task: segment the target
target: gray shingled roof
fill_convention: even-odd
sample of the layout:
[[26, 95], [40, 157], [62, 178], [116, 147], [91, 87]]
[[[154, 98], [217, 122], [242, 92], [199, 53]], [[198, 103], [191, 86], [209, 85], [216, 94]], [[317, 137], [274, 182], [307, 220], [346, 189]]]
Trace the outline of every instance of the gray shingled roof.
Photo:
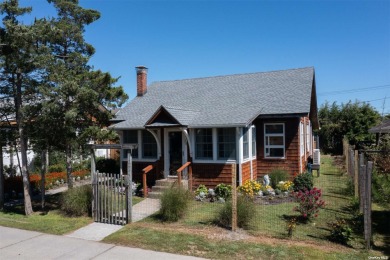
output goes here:
[[370, 129], [369, 128], [369, 133], [390, 133], [390, 119], [386, 120], [385, 120], [378, 125]]
[[111, 127], [115, 129], [143, 128], [148, 120], [155, 114], [158, 109], [162, 106], [178, 121], [183, 125], [191, 127], [236, 126], [246, 126], [259, 116], [264, 115], [308, 114], [310, 110], [311, 95], [314, 77], [314, 67], [267, 72], [212, 77], [180, 80], [155, 82], [148, 86], [147, 93], [141, 97], [136, 97], [124, 108], [118, 112], [116, 121], [124, 120]]

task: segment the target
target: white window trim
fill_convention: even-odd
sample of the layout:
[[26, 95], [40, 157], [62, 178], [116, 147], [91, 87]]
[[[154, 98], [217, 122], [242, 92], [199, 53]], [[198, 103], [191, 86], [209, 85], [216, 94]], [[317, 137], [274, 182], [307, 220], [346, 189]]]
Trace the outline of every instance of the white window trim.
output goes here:
[[[285, 123], [264, 123], [264, 159], [286, 159], [286, 155], [285, 140], [285, 134], [286, 136], [285, 129]], [[268, 125], [282, 125], [283, 127], [283, 134], [266, 134], [266, 126]], [[266, 149], [268, 148], [283, 148], [283, 152], [284, 156], [280, 157], [271, 157], [266, 155]], [[283, 145], [266, 145], [266, 138], [273, 136], [279, 136], [277, 137], [283, 136]]]
[[300, 144], [300, 156], [304, 156], [305, 152], [305, 138], [304, 127], [304, 123], [302, 122], [300, 122], [299, 134]]
[[[124, 131], [129, 130], [137, 131], [137, 138], [138, 152], [138, 156], [136, 157], [132, 157], [132, 160], [136, 162], [153, 162], [157, 160], [158, 158], [158, 146], [157, 141], [156, 139], [157, 149], [157, 156], [154, 158], [143, 158], [142, 156], [143, 152], [142, 139], [142, 131], [148, 131], [144, 129], [126, 129]], [[122, 142], [124, 141], [123, 130], [122, 132], [121, 130], [120, 136], [120, 140], [121, 144], [125, 144]], [[125, 158], [123, 158], [123, 149], [121, 149], [121, 154], [120, 154], [122, 162], [123, 161], [127, 161], [127, 157]]]
[[311, 155], [312, 151], [311, 145], [311, 141], [312, 137], [311, 139], [312, 133], [311, 123], [312, 122], [308, 121], [306, 127], [306, 144], [307, 150]]
[[[196, 150], [195, 152], [196, 146], [196, 142], [195, 133], [196, 129], [202, 129], [200, 128], [192, 128], [194, 129], [190, 129], [190, 137], [192, 145], [191, 146], [193, 150], [192, 153], [194, 155], [193, 160], [194, 163], [205, 163], [224, 164], [228, 164], [237, 163], [237, 160], [233, 159], [226, 159], [224, 160], [218, 159], [218, 129], [220, 128], [211, 128], [212, 130], [212, 140], [213, 154], [213, 158], [211, 159], [196, 159]], [[240, 141], [236, 135], [236, 144]]]
[[242, 142], [240, 142], [240, 146], [242, 147], [242, 151], [240, 157], [242, 163], [243, 163], [255, 160], [257, 157], [257, 150], [255, 146], [255, 154], [252, 154], [252, 137], [253, 139], [252, 131], [256, 131], [256, 127], [253, 125], [252, 125], [248, 127], [248, 140], [249, 154], [248, 158], [244, 158], [243, 155], [243, 151], [244, 147], [243, 146], [244, 128], [241, 128], [240, 131], [241, 136], [240, 140], [242, 140]]
[[256, 126], [254, 125], [252, 125], [250, 129], [251, 129], [250, 140], [250, 152], [252, 155], [252, 160], [257, 158], [257, 141], [255, 138], [255, 146], [254, 148], [255, 150], [253, 154], [253, 150], [253, 141], [252, 143], [253, 139], [253, 132], [256, 132]]

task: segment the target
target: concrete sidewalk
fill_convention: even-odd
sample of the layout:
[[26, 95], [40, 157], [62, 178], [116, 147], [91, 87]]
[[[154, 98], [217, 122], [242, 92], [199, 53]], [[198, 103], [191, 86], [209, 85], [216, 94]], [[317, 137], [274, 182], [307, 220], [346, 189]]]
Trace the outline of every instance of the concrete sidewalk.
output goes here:
[[135, 260], [140, 259], [144, 260], [153, 259], [164, 260], [195, 259], [203, 259], [194, 257], [178, 255], [147, 250], [112, 245], [99, 242], [85, 240], [63, 236], [50, 235], [37, 232], [9, 228], [0, 226], [0, 259], [37, 259], [41, 260], [52, 259], [111, 259], [130, 259]]
[[[116, 232], [124, 226], [99, 223], [94, 222], [73, 232], [66, 235], [66, 236], [88, 240], [96, 241], [100, 241], [111, 234]], [[136, 222], [141, 220], [157, 212], [160, 208], [160, 203], [159, 199], [151, 199], [147, 198], [133, 206], [132, 213], [132, 222]], [[127, 214], [124, 211], [122, 214], [123, 215]]]

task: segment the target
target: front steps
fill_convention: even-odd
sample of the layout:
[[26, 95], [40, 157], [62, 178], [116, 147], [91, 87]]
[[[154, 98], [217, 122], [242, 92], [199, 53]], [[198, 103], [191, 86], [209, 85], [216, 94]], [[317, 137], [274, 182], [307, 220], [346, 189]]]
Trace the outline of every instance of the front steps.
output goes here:
[[[171, 188], [172, 186], [176, 184], [178, 180], [177, 177], [178, 176], [168, 176], [168, 178], [164, 179], [156, 180], [155, 186], [153, 186], [151, 190], [148, 194], [148, 198], [150, 198], [159, 199], [161, 196], [164, 190]], [[183, 187], [187, 189], [188, 187], [188, 180], [182, 180], [182, 187]]]

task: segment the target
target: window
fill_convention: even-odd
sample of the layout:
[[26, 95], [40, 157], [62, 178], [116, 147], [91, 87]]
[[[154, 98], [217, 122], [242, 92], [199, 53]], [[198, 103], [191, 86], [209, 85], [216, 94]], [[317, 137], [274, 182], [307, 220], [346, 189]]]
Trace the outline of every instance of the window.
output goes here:
[[268, 158], [284, 158], [285, 156], [285, 142], [284, 123], [277, 123], [273, 124], [265, 124], [264, 127], [264, 136], [265, 157]]
[[224, 160], [229, 159], [233, 159], [233, 161], [236, 157], [236, 146], [235, 129], [233, 128], [219, 128], [217, 132], [218, 136], [218, 150], [217, 155], [218, 153], [218, 159], [222, 159]]
[[195, 158], [198, 159], [203, 159], [212, 160], [213, 158], [213, 146], [212, 129], [196, 129], [195, 134]]
[[[124, 130], [123, 133], [123, 144], [138, 144], [138, 131], [136, 130]], [[134, 149], [132, 152], [132, 157], [134, 158], [138, 158], [138, 149]], [[123, 151], [123, 158], [126, 159], [127, 159], [127, 154], [128, 150], [126, 149], [124, 150]]]
[[254, 125], [252, 128], [252, 156], [256, 156], [256, 128]]
[[304, 125], [301, 121], [300, 123], [300, 131], [299, 129], [300, 133], [300, 155], [303, 156], [305, 151], [303, 150], [305, 150], [304, 143], [305, 145], [304, 138]]
[[249, 157], [249, 129], [247, 128], [243, 128], [243, 157], [244, 159], [248, 159]]
[[155, 139], [153, 135], [149, 132], [144, 130], [143, 132], [142, 130], [142, 157], [145, 158], [157, 158], [157, 144]]
[[306, 141], [307, 151], [311, 152], [311, 130], [312, 132], [310, 121], [309, 121], [306, 127]]

